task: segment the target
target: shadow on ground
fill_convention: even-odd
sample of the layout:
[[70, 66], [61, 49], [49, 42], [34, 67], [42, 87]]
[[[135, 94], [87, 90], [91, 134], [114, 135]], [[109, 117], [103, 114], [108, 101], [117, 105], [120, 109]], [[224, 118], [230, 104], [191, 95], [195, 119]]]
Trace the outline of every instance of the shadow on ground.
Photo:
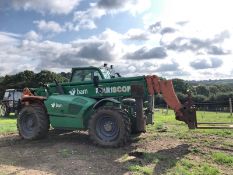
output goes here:
[[153, 174], [160, 175], [164, 174], [176, 165], [176, 163], [180, 160], [186, 155], [190, 153], [189, 149], [190, 145], [186, 144], [182, 144], [173, 148], [165, 149], [167, 148], [158, 151], [156, 152], [132, 152], [128, 154], [131, 156], [133, 156], [137, 158], [130, 161], [133, 165], [145, 166], [148, 165], [152, 163], [155, 163], [156, 165], [154, 168]]

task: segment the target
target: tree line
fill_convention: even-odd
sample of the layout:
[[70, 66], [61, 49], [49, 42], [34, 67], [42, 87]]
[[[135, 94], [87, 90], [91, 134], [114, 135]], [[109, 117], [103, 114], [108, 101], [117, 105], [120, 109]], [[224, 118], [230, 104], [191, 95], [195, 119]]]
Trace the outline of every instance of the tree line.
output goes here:
[[[220, 111], [229, 111], [229, 99], [230, 97], [233, 101], [233, 88], [232, 84], [233, 80], [228, 83], [224, 84], [220, 84], [216, 83], [217, 84], [210, 83], [208, 84], [182, 80], [183, 79], [173, 79], [173, 85], [178, 98], [183, 104], [187, 99], [187, 91], [191, 91], [192, 95], [192, 99], [194, 103], [199, 109], [215, 111], [215, 110]], [[159, 107], [160, 106], [164, 106], [166, 105], [161, 95], [157, 95], [155, 100]]]
[[[188, 90], [192, 92], [193, 101], [199, 106], [203, 106], [207, 104], [208, 108], [215, 108], [219, 106], [228, 106], [229, 97], [233, 99], [233, 80], [229, 83], [224, 84], [216, 83], [217, 84], [210, 83], [206, 84], [201, 82], [193, 81], [187, 81], [180, 79], [173, 79], [173, 85], [176, 93], [178, 97], [182, 103], [186, 101], [187, 97], [187, 92]], [[54, 82], [54, 78], [59, 82], [68, 82], [72, 73], [67, 73], [63, 72], [59, 73], [55, 73], [47, 70], [44, 70], [38, 73], [33, 73], [35, 72], [27, 70], [13, 75], [7, 75], [3, 77], [0, 77], [0, 96], [2, 100], [5, 89], [22, 89], [25, 87], [30, 87], [32, 88], [39, 87], [41, 82], [44, 83], [49, 83]], [[161, 95], [156, 95], [155, 102], [156, 100], [156, 105], [165, 106], [165, 103]]]
[[1, 100], [4, 94], [6, 88], [7, 89], [22, 89], [25, 87], [35, 88], [40, 86], [41, 83], [49, 83], [54, 82], [54, 78], [55, 79], [59, 82], [67, 82], [69, 81], [70, 73], [60, 72], [62, 73], [55, 73], [50, 71], [44, 70], [38, 73], [33, 73], [35, 72], [27, 70], [22, 72], [21, 72], [14, 75], [7, 75], [3, 77], [0, 77], [0, 94]]

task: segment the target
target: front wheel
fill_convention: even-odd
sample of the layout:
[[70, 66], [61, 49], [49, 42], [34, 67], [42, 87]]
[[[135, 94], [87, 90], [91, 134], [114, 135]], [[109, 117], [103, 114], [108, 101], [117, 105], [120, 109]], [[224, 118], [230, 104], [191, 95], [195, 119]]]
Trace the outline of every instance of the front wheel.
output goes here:
[[25, 139], [32, 140], [43, 138], [48, 135], [47, 134], [49, 129], [49, 119], [46, 111], [43, 105], [39, 104], [32, 104], [34, 105], [25, 106], [19, 113], [17, 121], [17, 126], [19, 133], [20, 136]]
[[126, 114], [121, 110], [120, 109], [106, 108], [100, 108], [94, 113], [89, 121], [89, 134], [91, 139], [95, 144], [108, 147], [117, 147], [125, 145], [128, 142], [130, 134], [131, 126], [130, 121]]

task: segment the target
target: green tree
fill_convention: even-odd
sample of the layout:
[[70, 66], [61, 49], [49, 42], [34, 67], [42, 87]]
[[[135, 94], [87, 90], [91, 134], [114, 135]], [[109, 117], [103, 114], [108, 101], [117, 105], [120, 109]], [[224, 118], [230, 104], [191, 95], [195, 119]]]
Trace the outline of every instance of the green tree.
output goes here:
[[209, 95], [209, 90], [206, 86], [200, 85], [196, 87], [196, 91], [197, 95], [202, 95], [208, 97]]
[[55, 79], [59, 82], [66, 82], [67, 80], [68, 79], [62, 76], [60, 75], [62, 74], [57, 74], [53, 72], [46, 70], [44, 70], [39, 73], [37, 74], [36, 75], [35, 79], [38, 85], [39, 85], [40, 82], [45, 83], [50, 83], [54, 82], [54, 78]]
[[196, 95], [192, 97], [192, 100], [195, 102], [199, 102], [199, 103], [207, 101], [207, 97], [203, 95]]
[[188, 92], [186, 91], [192, 89], [190, 85], [185, 81], [181, 79], [173, 79], [172, 82], [173, 80], [173, 85], [176, 92], [179, 92], [185, 94]]
[[209, 87], [209, 93], [214, 95], [218, 93], [219, 91], [218, 87], [214, 85], [210, 86]]

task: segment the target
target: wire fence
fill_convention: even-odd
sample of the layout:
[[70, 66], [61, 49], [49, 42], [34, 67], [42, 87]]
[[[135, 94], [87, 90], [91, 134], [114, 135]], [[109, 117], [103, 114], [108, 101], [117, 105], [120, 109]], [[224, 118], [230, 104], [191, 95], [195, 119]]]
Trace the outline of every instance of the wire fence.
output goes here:
[[227, 100], [229, 101], [219, 101], [203, 102], [194, 102], [194, 104], [197, 108], [198, 110], [203, 111], [209, 111], [224, 112], [230, 112], [232, 108], [232, 100]]
[[[216, 101], [200, 102], [196, 102], [194, 101], [193, 103], [196, 107], [198, 111], [204, 111], [221, 112], [231, 112], [232, 109], [233, 99], [229, 99], [231, 100], [221, 101]], [[156, 104], [156, 101], [155, 104], [155, 108], [167, 108], [167, 104], [166, 103]]]

